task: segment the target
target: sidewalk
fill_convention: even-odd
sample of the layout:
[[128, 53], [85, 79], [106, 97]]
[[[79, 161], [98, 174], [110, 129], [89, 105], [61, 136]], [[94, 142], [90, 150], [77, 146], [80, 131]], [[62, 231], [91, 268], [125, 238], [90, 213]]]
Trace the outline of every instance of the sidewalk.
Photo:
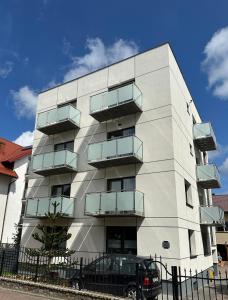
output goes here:
[[0, 289], [0, 299], [3, 300], [43, 300], [41, 299], [50, 300], [61, 300], [57, 298], [52, 298], [45, 296], [33, 295], [35, 294], [30, 293], [26, 293], [19, 291], [15, 291], [7, 289], [1, 288]]

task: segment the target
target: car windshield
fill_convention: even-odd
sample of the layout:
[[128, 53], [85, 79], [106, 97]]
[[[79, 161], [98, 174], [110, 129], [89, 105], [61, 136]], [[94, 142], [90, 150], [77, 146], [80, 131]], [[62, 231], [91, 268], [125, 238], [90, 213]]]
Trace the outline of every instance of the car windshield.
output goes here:
[[158, 269], [156, 263], [150, 259], [146, 260], [144, 260], [144, 264], [145, 264], [147, 270], [152, 271], [157, 271]]

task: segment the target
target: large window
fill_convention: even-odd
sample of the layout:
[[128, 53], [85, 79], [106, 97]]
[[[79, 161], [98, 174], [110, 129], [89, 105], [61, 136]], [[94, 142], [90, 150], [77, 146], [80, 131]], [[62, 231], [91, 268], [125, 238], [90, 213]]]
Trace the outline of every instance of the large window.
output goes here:
[[188, 236], [189, 244], [190, 258], [195, 258], [196, 256], [196, 245], [195, 232], [192, 230], [188, 230]]
[[58, 197], [63, 196], [70, 197], [71, 186], [70, 184], [67, 184], [63, 185], [58, 185], [52, 186], [51, 196], [54, 197]]
[[72, 152], [74, 151], [74, 141], [70, 141], [66, 142], [57, 144], [54, 145], [54, 151], [68, 150]]
[[130, 127], [128, 128], [127, 128], [111, 132], [108, 132], [107, 134], [107, 138], [108, 140], [113, 139], [114, 139], [127, 136], [131, 136], [135, 135], [135, 127]]
[[107, 190], [111, 192], [112, 191], [128, 191], [135, 190], [135, 177], [124, 177], [126, 178], [108, 179], [107, 184]]
[[106, 237], [107, 249], [107, 253], [112, 253], [133, 254], [137, 254], [137, 234], [136, 227], [109, 226], [108, 228], [107, 226]]
[[191, 206], [189, 207], [193, 207], [192, 197], [191, 184], [186, 180], [184, 180], [185, 190], [185, 195], [186, 205]]
[[208, 228], [207, 226], [201, 226], [201, 231], [202, 239], [204, 254], [206, 256], [211, 255], [211, 248], [210, 241], [210, 237], [209, 233]]

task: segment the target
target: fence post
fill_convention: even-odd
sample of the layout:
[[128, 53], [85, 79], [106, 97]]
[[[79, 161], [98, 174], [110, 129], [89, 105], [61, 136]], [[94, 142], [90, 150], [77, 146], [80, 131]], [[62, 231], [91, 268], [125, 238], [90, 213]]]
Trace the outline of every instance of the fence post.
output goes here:
[[2, 255], [1, 260], [0, 271], [0, 275], [1, 277], [3, 273], [4, 263], [5, 254], [5, 250], [3, 247], [2, 250]]
[[136, 263], [136, 300], [139, 300], [140, 298], [139, 282], [139, 263]]
[[38, 253], [36, 261], [35, 275], [34, 280], [36, 282], [38, 277], [38, 273], [39, 265], [40, 257]]
[[178, 300], [179, 297], [178, 292], [179, 292], [178, 287], [178, 279], [177, 266], [173, 266], [171, 267], [172, 275], [172, 282], [173, 296], [173, 300]]
[[83, 257], [81, 257], [80, 260], [80, 268], [79, 273], [80, 283], [82, 279], [82, 275], [83, 261]]

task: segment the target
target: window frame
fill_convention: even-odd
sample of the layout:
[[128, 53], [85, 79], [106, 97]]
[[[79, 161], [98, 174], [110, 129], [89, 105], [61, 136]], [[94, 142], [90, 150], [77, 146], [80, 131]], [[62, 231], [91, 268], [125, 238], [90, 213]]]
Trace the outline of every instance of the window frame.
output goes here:
[[192, 190], [191, 184], [185, 179], [184, 178], [184, 182], [185, 196], [186, 206], [188, 206], [188, 207], [192, 208], [194, 207], [193, 205]]

